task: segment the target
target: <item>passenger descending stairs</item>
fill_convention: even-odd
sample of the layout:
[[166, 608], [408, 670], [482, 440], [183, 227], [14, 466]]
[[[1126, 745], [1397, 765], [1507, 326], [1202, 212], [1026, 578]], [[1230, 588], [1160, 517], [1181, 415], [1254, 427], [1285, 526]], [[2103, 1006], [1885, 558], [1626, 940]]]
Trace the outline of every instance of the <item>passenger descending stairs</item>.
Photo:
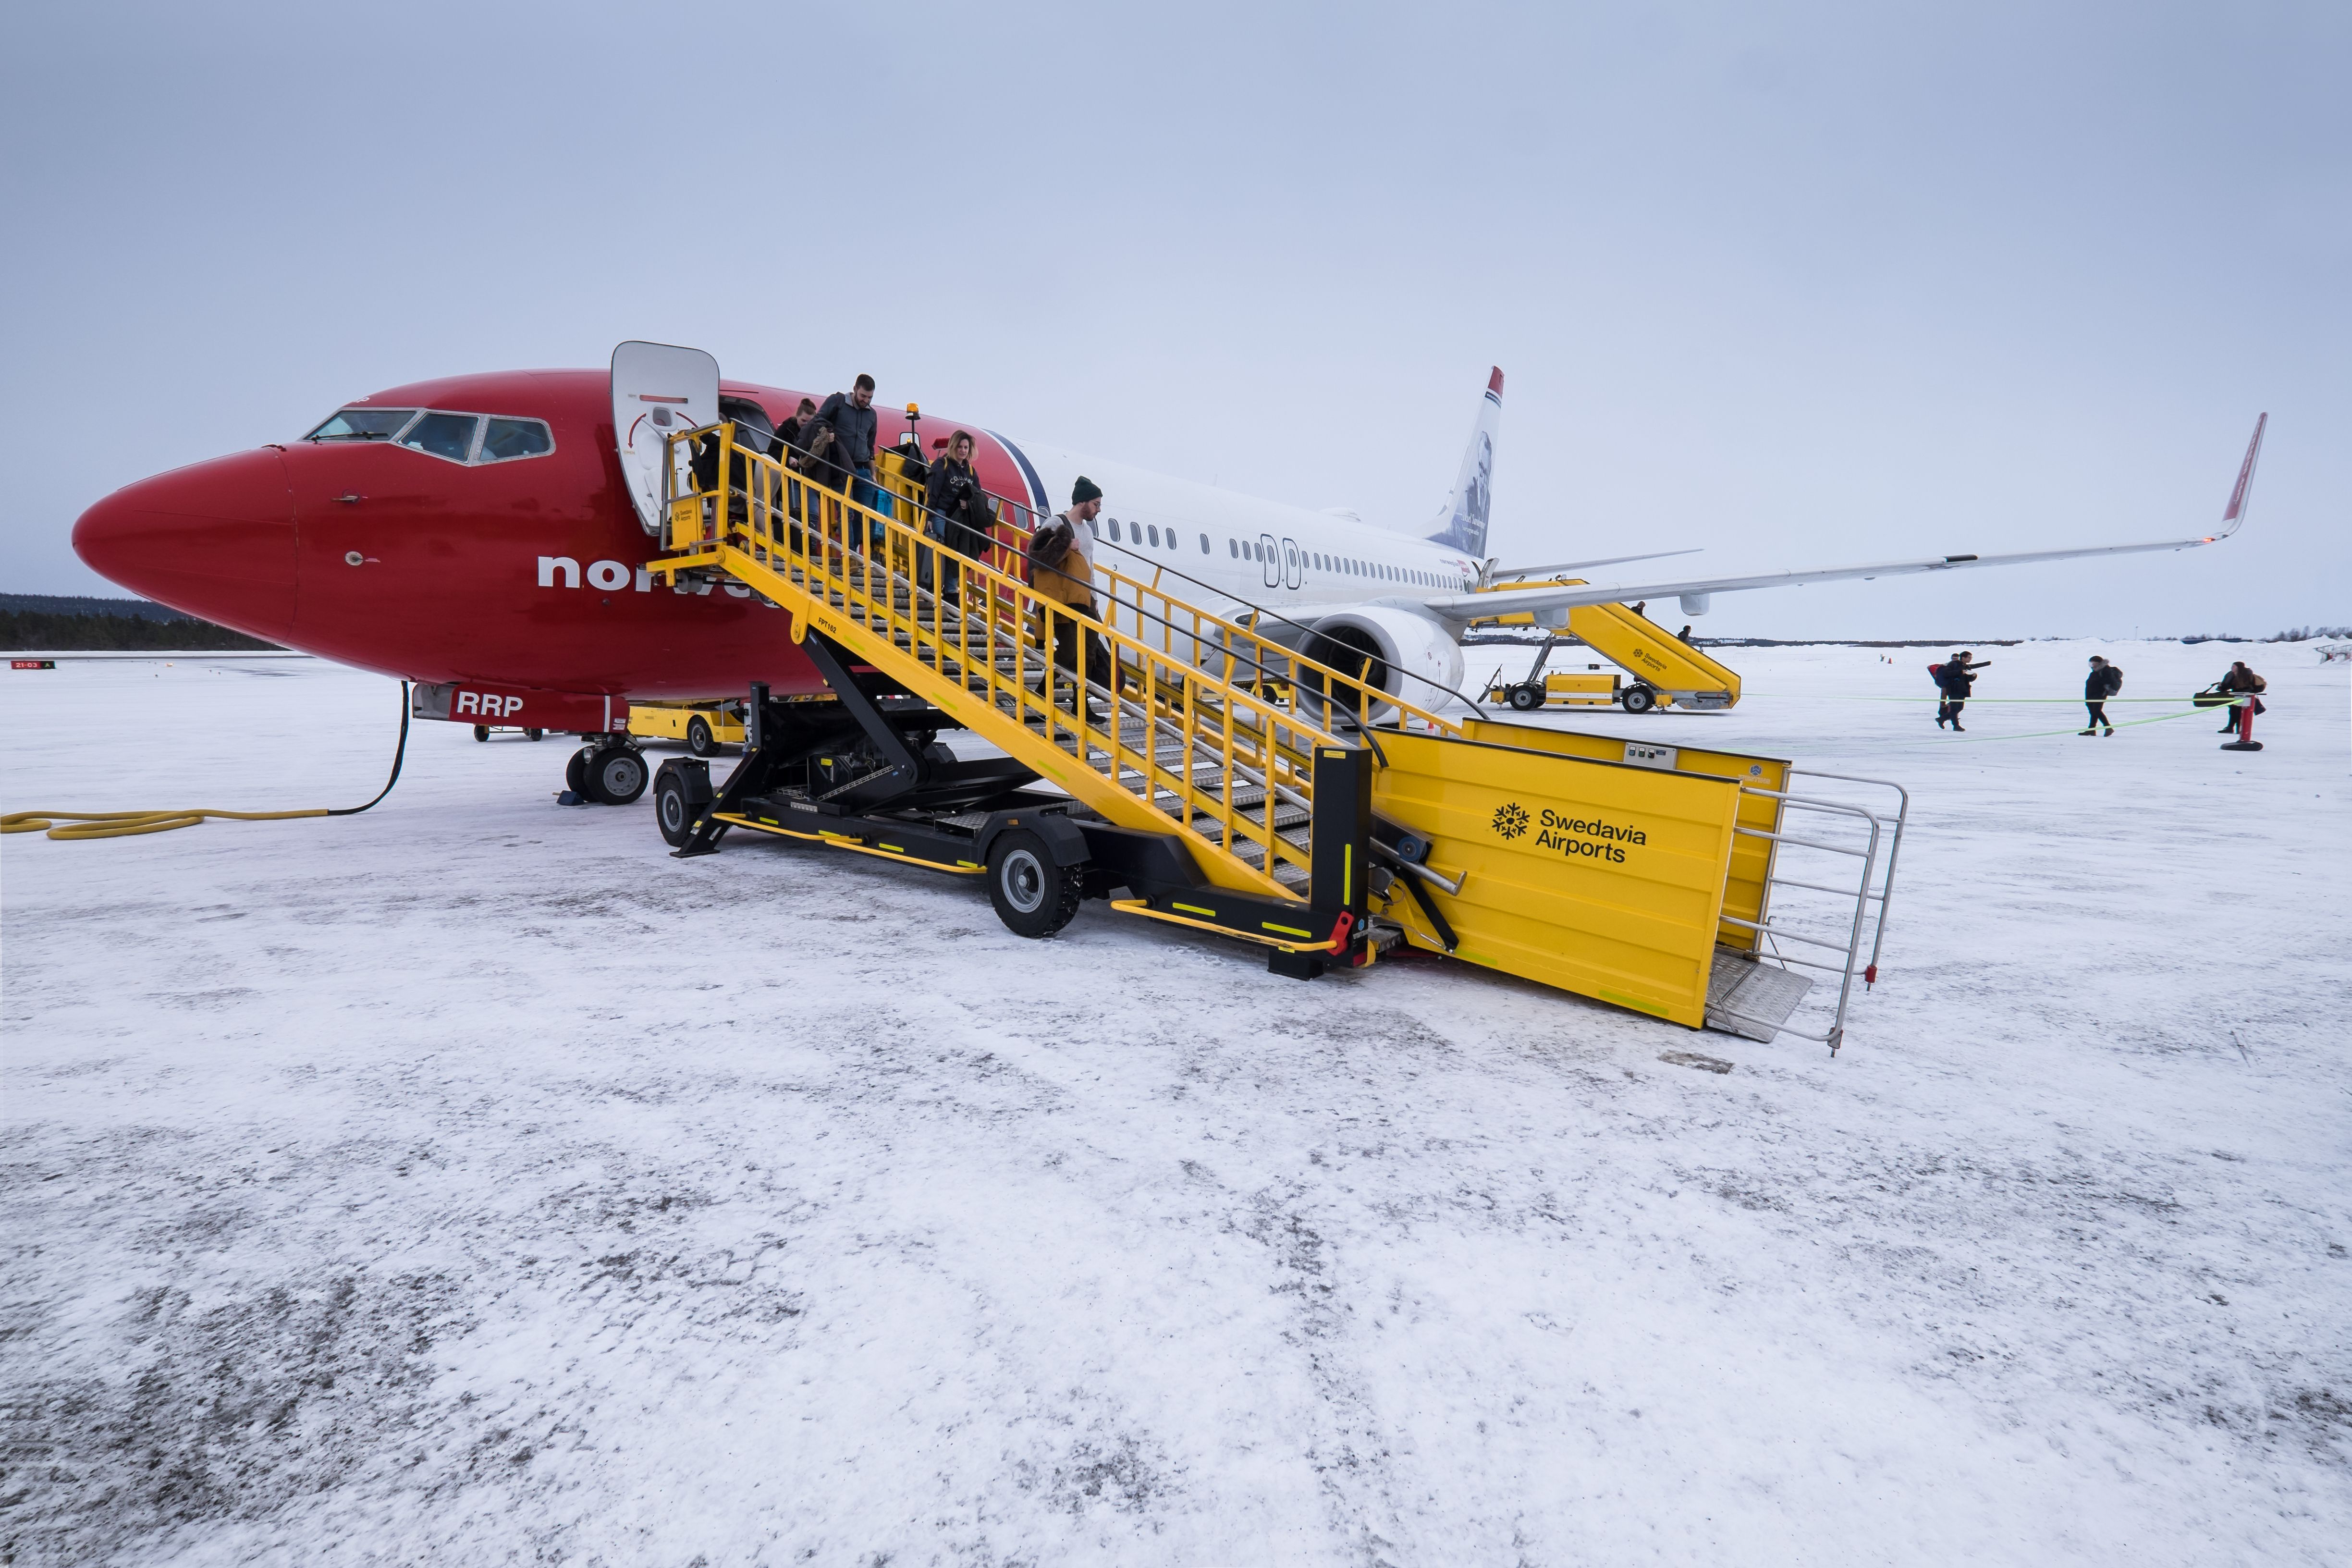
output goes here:
[[[1118, 609], [1108, 621], [1052, 602], [1012, 571], [1027, 533], [1003, 524], [984, 563], [941, 552], [916, 528], [792, 472], [757, 450], [731, 447], [731, 426], [721, 426], [722, 471], [747, 471], [750, 484], [725, 502], [683, 488], [667, 508], [664, 555], [648, 566], [672, 584], [716, 574], [736, 580], [789, 613], [795, 642], [816, 631], [1118, 826], [1179, 837], [1209, 882], [1235, 891], [1303, 902], [1313, 876], [1314, 749], [1361, 745], [1359, 713], [1398, 714], [1434, 731], [1459, 734], [1457, 727], [1369, 687], [1359, 678], [1302, 658], [1256, 632], [1112, 570], [1095, 573]], [[1109, 680], [1076, 681], [1051, 658], [1050, 617], [1110, 652]], [[934, 558], [937, 587], [917, 586], [918, 551]], [[898, 496], [898, 510], [915, 512], [912, 493]]]

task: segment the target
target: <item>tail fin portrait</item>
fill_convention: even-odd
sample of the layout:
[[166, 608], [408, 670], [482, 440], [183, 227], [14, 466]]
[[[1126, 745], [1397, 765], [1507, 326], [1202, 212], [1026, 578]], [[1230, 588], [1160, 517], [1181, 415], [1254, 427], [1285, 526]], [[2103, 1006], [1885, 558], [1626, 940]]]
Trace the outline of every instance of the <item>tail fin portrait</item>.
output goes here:
[[1461, 550], [1474, 557], [1485, 556], [1489, 522], [1495, 445], [1497, 437], [1504, 373], [1497, 367], [1492, 369], [1452, 494], [1434, 523], [1434, 531], [1424, 537], [1435, 542]]

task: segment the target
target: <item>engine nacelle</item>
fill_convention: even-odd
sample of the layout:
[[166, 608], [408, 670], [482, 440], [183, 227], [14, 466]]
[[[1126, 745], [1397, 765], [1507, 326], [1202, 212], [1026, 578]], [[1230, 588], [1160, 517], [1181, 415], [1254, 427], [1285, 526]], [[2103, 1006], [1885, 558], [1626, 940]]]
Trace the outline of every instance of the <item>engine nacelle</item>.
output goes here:
[[1464, 673], [1463, 651], [1444, 626], [1435, 618], [1392, 605], [1366, 605], [1342, 609], [1315, 617], [1303, 651], [1307, 657], [1348, 675], [1362, 668], [1366, 683], [1395, 699], [1426, 709], [1437, 708], [1461, 688]]

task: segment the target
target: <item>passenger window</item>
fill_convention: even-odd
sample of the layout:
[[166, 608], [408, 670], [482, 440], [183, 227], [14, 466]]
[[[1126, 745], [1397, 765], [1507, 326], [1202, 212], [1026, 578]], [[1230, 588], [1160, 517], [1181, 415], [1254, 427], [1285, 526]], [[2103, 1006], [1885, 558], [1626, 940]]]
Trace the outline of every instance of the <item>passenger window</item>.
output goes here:
[[1156, 525], [1147, 525], [1147, 531], [1150, 544], [1156, 549], [1160, 542], [1160, 534]]
[[417, 414], [415, 409], [346, 408], [339, 411], [303, 438], [311, 441], [340, 440], [380, 441], [393, 438]]
[[1239, 555], [1238, 544], [1233, 538], [1229, 537], [1229, 553], [1237, 559]]
[[1204, 554], [1212, 553], [1209, 535], [1202, 533], [1199, 537], [1200, 550]]
[[1115, 542], [1120, 542], [1121, 538], [1120, 524], [1116, 518], [1108, 519], [1108, 530], [1111, 540]]
[[547, 425], [538, 420], [490, 416], [483, 437], [478, 461], [485, 463], [541, 456], [552, 450], [552, 442]]
[[400, 437], [397, 444], [455, 462], [465, 463], [470, 456], [479, 416], [449, 413], [427, 412]]

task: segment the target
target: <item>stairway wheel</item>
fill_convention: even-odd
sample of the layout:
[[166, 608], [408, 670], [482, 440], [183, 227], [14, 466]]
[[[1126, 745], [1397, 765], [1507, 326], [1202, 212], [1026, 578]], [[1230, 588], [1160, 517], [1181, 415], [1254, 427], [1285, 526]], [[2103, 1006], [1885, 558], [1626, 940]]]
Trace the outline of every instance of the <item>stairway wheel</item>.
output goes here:
[[1078, 909], [1083, 894], [1082, 868], [1058, 866], [1041, 838], [1024, 829], [1006, 829], [991, 845], [987, 874], [991, 901], [1003, 922], [1016, 934], [1035, 939], [1049, 936], [1066, 926]]

